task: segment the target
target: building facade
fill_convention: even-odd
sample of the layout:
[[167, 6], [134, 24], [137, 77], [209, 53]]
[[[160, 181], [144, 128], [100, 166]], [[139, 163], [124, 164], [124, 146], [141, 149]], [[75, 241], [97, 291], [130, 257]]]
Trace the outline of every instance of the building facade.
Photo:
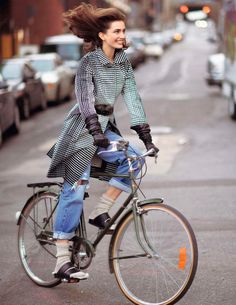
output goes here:
[[39, 46], [44, 41], [46, 37], [63, 33], [67, 31], [62, 19], [62, 13], [67, 10], [75, 7], [82, 2], [90, 3], [99, 7], [105, 7], [114, 6], [124, 11], [128, 17], [128, 27], [142, 28], [152, 30], [154, 23], [159, 22], [159, 24], [167, 22], [170, 17], [171, 0], [92, 0], [88, 1], [84, 0], [42, 0], [38, 1], [34, 0], [5, 0], [0, 2], [0, 60], [14, 56], [19, 54], [20, 46], [25, 45]]

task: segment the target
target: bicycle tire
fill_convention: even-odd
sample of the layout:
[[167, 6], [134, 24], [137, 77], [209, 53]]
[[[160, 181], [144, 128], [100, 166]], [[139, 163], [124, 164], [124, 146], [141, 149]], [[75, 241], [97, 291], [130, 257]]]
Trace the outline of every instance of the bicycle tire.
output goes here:
[[[22, 265], [26, 273], [33, 282], [40, 286], [47, 287], [53, 287], [61, 283], [61, 279], [55, 279], [52, 273], [56, 263], [56, 248], [52, 236], [52, 229], [54, 216], [54, 212], [58, 197], [57, 193], [47, 191], [42, 192], [38, 192], [29, 199], [22, 211], [20, 216], [18, 232], [18, 251]], [[45, 228], [45, 224], [49, 218], [51, 219]], [[52, 212], [52, 217], [49, 216]]]
[[[193, 231], [187, 219], [179, 212], [175, 209], [164, 204], [155, 203], [141, 205], [141, 209], [143, 210], [142, 217], [148, 240], [156, 255], [150, 256], [146, 255], [137, 240], [134, 224], [133, 211], [129, 212], [120, 220], [110, 244], [110, 262], [117, 282], [121, 290], [128, 299], [135, 304], [142, 305], [167, 305], [174, 304], [178, 301], [185, 295], [192, 283], [197, 269], [198, 259], [198, 253], [197, 242]], [[146, 246], [147, 244], [143, 234], [141, 239]]]

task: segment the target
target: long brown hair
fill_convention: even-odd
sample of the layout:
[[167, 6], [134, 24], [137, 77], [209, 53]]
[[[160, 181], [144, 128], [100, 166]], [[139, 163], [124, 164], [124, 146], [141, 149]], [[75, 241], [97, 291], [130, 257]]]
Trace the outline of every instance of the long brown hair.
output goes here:
[[126, 21], [126, 16], [119, 10], [115, 8], [97, 8], [89, 4], [83, 3], [75, 8], [63, 13], [63, 18], [65, 22], [68, 26], [72, 33], [81, 38], [85, 40], [85, 51], [87, 52], [102, 46], [102, 42], [98, 35], [99, 32], [106, 32], [109, 28], [111, 22], [116, 21]]

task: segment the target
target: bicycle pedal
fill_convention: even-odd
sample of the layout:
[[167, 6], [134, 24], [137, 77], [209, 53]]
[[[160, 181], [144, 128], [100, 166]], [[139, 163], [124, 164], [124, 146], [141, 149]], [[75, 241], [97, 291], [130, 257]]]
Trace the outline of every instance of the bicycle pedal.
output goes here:
[[112, 235], [114, 232], [114, 230], [108, 230], [106, 233], [106, 235]]
[[64, 283], [70, 283], [68, 284], [73, 283], [77, 283], [81, 280], [79, 279], [73, 278], [67, 279], [65, 278], [60, 280]]
[[[112, 235], [113, 234], [116, 227], [116, 224], [113, 224], [108, 230], [106, 233], [106, 235]], [[99, 233], [101, 231], [103, 231], [103, 229], [99, 229]]]

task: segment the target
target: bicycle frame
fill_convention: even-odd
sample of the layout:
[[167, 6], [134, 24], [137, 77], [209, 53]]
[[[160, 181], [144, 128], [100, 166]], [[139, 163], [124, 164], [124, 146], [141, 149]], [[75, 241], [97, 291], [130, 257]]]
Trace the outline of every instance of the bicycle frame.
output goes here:
[[[129, 178], [131, 182], [131, 192], [120, 208], [118, 210], [111, 219], [105, 229], [101, 230], [92, 244], [94, 250], [98, 244], [109, 231], [111, 227], [123, 212], [132, 200], [132, 211], [134, 216], [135, 230], [137, 239], [139, 244], [143, 250], [145, 255], [154, 256], [152, 255], [158, 256], [156, 252], [151, 245], [146, 233], [144, 222], [142, 219], [143, 209], [139, 206], [140, 202], [137, 193], [138, 187], [135, 182], [135, 178], [134, 173], [135, 170], [132, 166], [132, 161], [127, 155], [127, 159], [129, 164], [129, 171], [128, 175], [120, 175], [116, 174], [108, 173], [97, 172], [93, 173], [93, 177], [99, 177], [101, 176], [106, 177], [110, 177]], [[83, 237], [85, 237], [87, 233], [86, 232], [86, 228], [84, 222], [85, 221], [81, 221], [81, 226], [79, 229]], [[146, 245], [142, 242], [141, 238], [142, 233], [144, 238]], [[164, 201], [161, 199], [157, 199], [162, 203]], [[149, 201], [149, 203], [153, 202], [154, 200]]]

